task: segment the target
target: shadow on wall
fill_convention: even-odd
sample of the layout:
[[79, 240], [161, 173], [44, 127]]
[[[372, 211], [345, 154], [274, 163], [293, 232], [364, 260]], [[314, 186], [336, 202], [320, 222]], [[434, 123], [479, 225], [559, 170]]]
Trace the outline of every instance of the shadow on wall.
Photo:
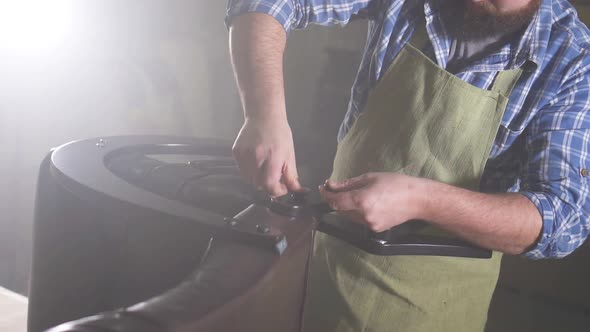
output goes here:
[[[224, 25], [225, 1], [187, 0], [148, 0], [140, 2], [121, 1], [79, 2], [71, 0], [74, 32], [59, 48], [42, 52], [29, 52], [0, 45], [0, 139], [2, 143], [0, 170], [0, 230], [0, 285], [26, 295], [30, 262], [32, 223], [36, 178], [40, 162], [50, 148], [72, 140], [100, 136], [128, 134], [159, 134], [209, 136], [233, 139], [242, 123], [241, 109], [235, 87], [227, 49], [227, 31]], [[365, 36], [365, 25], [355, 24], [345, 30], [314, 27], [308, 32], [294, 32], [290, 37], [285, 70], [289, 117], [297, 142], [299, 163], [313, 166], [302, 166], [303, 178], [314, 184], [329, 171], [336, 142], [335, 134], [346, 108], [349, 91]]]

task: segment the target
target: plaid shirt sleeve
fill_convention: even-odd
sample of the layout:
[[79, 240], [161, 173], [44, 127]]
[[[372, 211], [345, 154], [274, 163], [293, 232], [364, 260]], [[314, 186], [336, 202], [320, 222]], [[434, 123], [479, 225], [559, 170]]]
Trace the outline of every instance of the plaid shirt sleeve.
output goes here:
[[306, 27], [310, 24], [327, 25], [346, 25], [353, 15], [358, 15], [369, 16], [380, 1], [378, 0], [229, 0], [226, 18], [226, 25], [229, 26], [232, 18], [243, 13], [252, 12], [264, 13], [272, 16], [278, 20], [283, 26], [287, 32], [293, 29], [302, 29]]
[[552, 99], [548, 106], [541, 110], [532, 122], [526, 135], [526, 144], [528, 161], [524, 169], [522, 191], [537, 207], [543, 218], [543, 230], [536, 246], [523, 255], [531, 259], [560, 258], [570, 254], [584, 242], [590, 230], [590, 202], [589, 195], [590, 185], [588, 175], [590, 167], [590, 79], [588, 70], [578, 70], [577, 73], [573, 72], [562, 86], [559, 93]]

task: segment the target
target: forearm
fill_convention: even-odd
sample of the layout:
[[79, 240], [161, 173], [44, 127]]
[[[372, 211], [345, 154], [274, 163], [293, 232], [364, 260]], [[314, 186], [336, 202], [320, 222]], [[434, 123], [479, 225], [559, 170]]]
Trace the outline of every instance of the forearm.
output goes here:
[[230, 30], [230, 51], [232, 63], [239, 92], [242, 102], [246, 118], [271, 117], [286, 117], [283, 76], [283, 57], [286, 41], [286, 33], [282, 25], [274, 18], [266, 14], [254, 13], [247, 13], [234, 18]]
[[425, 193], [421, 218], [430, 222], [477, 245], [510, 254], [522, 254], [536, 242], [542, 229], [542, 219], [535, 205], [526, 197], [517, 193], [491, 194], [479, 193], [429, 180], [423, 180], [423, 189]]

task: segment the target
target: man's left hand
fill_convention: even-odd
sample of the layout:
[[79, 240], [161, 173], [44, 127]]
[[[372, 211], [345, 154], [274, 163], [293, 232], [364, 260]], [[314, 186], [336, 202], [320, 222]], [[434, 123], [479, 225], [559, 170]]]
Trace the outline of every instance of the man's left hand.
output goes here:
[[342, 212], [356, 222], [366, 224], [372, 231], [381, 232], [413, 219], [418, 219], [422, 209], [422, 203], [425, 193], [420, 191], [421, 179], [397, 173], [369, 173], [340, 182], [329, 180], [319, 188], [323, 199], [336, 211]]

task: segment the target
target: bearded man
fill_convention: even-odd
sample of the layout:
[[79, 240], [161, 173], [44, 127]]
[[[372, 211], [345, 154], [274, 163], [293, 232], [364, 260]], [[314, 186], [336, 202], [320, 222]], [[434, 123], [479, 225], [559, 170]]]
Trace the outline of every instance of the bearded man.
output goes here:
[[305, 327], [306, 331], [483, 331], [497, 278], [502, 254], [523, 255], [532, 259], [564, 257], [581, 245], [588, 235], [590, 206], [588, 177], [590, 165], [589, 30], [579, 20], [573, 7], [563, 0], [230, 0], [227, 21], [230, 31], [232, 59], [246, 119], [234, 145], [234, 154], [245, 177], [274, 196], [301, 189], [296, 170], [292, 136], [285, 110], [282, 63], [287, 33], [313, 23], [322, 25], [345, 24], [354, 16], [370, 20], [367, 44], [353, 88], [349, 108], [339, 132], [339, 143], [331, 178], [320, 189], [323, 197], [335, 210], [378, 233], [415, 219], [424, 220], [432, 227], [494, 251], [491, 260], [424, 256], [374, 256], [332, 238], [319, 235], [316, 239], [310, 279], [310, 297], [306, 308]]

